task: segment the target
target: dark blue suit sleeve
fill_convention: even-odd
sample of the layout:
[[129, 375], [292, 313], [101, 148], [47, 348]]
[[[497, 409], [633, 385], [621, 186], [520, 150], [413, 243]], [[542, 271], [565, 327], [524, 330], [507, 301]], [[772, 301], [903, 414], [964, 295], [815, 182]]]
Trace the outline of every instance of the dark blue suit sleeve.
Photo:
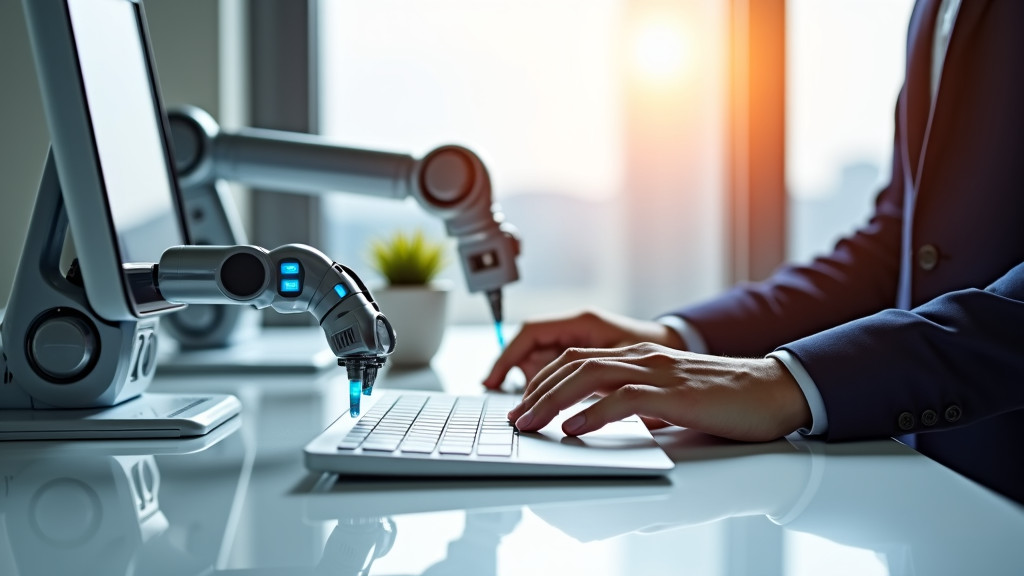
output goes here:
[[896, 435], [907, 432], [900, 425], [900, 416], [905, 413], [916, 417], [930, 410], [938, 417], [933, 425], [914, 420], [914, 431], [940, 429], [967, 424], [986, 417], [1024, 408], [1024, 262], [984, 290], [970, 289], [948, 293], [910, 311], [889, 310], [824, 331], [783, 346], [800, 360], [818, 386], [825, 403], [829, 424], [828, 439], [839, 440]]
[[761, 356], [788, 342], [895, 305], [897, 292], [901, 249], [901, 229], [904, 210], [902, 160], [899, 143], [900, 131], [896, 129], [891, 183], [877, 196], [875, 211], [870, 221], [853, 235], [838, 242], [831, 254], [817, 259], [809, 265], [784, 267], [763, 282], [742, 284], [732, 288], [713, 300], [671, 312], [693, 324], [704, 339], [710, 353], [735, 356]]

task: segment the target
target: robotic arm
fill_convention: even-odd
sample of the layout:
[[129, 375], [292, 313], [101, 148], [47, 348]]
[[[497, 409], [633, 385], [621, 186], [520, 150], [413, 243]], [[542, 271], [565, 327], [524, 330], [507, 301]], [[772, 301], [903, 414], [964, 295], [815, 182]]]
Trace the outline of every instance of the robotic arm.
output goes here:
[[309, 194], [319, 194], [342, 191], [393, 199], [415, 198], [426, 211], [441, 218], [445, 223], [448, 234], [457, 240], [459, 256], [469, 291], [486, 293], [496, 323], [502, 321], [502, 287], [518, 279], [516, 259], [519, 253], [519, 238], [515, 228], [506, 223], [498, 205], [493, 202], [489, 176], [481, 160], [469, 150], [456, 146], [442, 146], [418, 160], [408, 155], [340, 147], [314, 135], [248, 128], [232, 133], [221, 132], [213, 118], [201, 109], [189, 107], [170, 112], [169, 117], [179, 181], [189, 203], [189, 195], [205, 190], [215, 194], [213, 184], [219, 180], [228, 180], [248, 185]]
[[347, 368], [350, 385], [350, 402], [353, 415], [358, 415], [360, 395], [371, 393], [378, 370], [395, 347], [396, 335], [390, 323], [373, 300], [369, 291], [353, 271], [331, 260], [321, 252], [308, 246], [291, 244], [270, 251], [254, 246], [179, 246], [165, 250], [154, 270], [156, 289], [165, 301], [183, 304], [231, 304], [252, 305], [258, 308], [271, 307], [279, 313], [309, 312], [317, 319], [339, 364]]

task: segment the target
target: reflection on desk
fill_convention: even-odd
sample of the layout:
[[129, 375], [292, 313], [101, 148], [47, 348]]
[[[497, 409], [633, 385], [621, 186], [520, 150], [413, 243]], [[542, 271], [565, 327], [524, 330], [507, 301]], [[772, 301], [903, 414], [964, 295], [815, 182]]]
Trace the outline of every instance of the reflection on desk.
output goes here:
[[[217, 482], [209, 482], [226, 461], [219, 456], [231, 451], [230, 442], [241, 422], [236, 417], [204, 436], [188, 439], [82, 441], [69, 442], [49, 441], [0, 442], [0, 552], [0, 574], [193, 574], [214, 564], [212, 559], [175, 545], [175, 530], [161, 505], [162, 485], [166, 477], [157, 461], [166, 458], [184, 458], [189, 467], [205, 461], [203, 489], [215, 492]], [[238, 467], [228, 473], [226, 496], [236, 492]], [[175, 506], [170, 518], [180, 518], [181, 511]], [[198, 510], [200, 519], [206, 514]]]
[[662, 501], [605, 506], [599, 520], [565, 507], [536, 510], [539, 517], [584, 542], [635, 532], [650, 533], [744, 517], [761, 517], [788, 530], [809, 533], [844, 545], [875, 551], [889, 574], [1018, 574], [1024, 567], [1024, 552], [1018, 544], [1024, 531], [1024, 508], [967, 480], [894, 441], [829, 444], [796, 438], [766, 444], [750, 445], [738, 444], [679, 429], [661, 437], [677, 464], [671, 492]]
[[[677, 574], [1017, 574], [1024, 573], [1024, 552], [1017, 543], [1024, 531], [1024, 509], [892, 441], [827, 445], [793, 438], [765, 444], [738, 444], [675, 428], [655, 435], [678, 465], [667, 480], [373, 480], [309, 474], [302, 466], [301, 447], [346, 408], [344, 375], [265, 375], [158, 378], [157, 391], [231, 391], [244, 403], [240, 428], [189, 441], [58, 443], [0, 443], [0, 574], [16, 576], [65, 573], [114, 575], [299, 574]], [[458, 393], [476, 389], [495, 352], [489, 334], [477, 340], [475, 329], [452, 329], [432, 371], [394, 373], [394, 386], [438, 386]], [[390, 386], [387, 373], [378, 386]]]

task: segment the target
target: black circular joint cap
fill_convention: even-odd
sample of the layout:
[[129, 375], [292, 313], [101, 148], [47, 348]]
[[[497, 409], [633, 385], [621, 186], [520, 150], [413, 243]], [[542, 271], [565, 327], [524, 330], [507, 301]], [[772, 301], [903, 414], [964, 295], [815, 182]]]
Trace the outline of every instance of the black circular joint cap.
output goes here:
[[260, 293], [266, 281], [267, 272], [262, 261], [257, 257], [251, 254], [242, 252], [228, 257], [221, 266], [220, 275], [221, 284], [230, 296], [243, 300], [252, 298]]
[[33, 371], [42, 378], [52, 383], [63, 384], [73, 383], [88, 375], [97, 363], [100, 353], [100, 342], [96, 328], [92, 321], [79, 311], [69, 308], [58, 307], [47, 311], [36, 319], [30, 327], [25, 343], [27, 359]]

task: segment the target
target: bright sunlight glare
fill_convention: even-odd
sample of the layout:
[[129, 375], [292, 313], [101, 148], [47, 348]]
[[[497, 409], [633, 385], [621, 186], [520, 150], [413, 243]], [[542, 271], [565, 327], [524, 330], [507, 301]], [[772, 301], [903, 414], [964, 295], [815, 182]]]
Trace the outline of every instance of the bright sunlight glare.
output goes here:
[[660, 21], [652, 19], [639, 24], [634, 35], [634, 59], [637, 70], [642, 77], [655, 81], [665, 81], [677, 79], [683, 71], [687, 57], [687, 47], [682, 29], [670, 22]]

